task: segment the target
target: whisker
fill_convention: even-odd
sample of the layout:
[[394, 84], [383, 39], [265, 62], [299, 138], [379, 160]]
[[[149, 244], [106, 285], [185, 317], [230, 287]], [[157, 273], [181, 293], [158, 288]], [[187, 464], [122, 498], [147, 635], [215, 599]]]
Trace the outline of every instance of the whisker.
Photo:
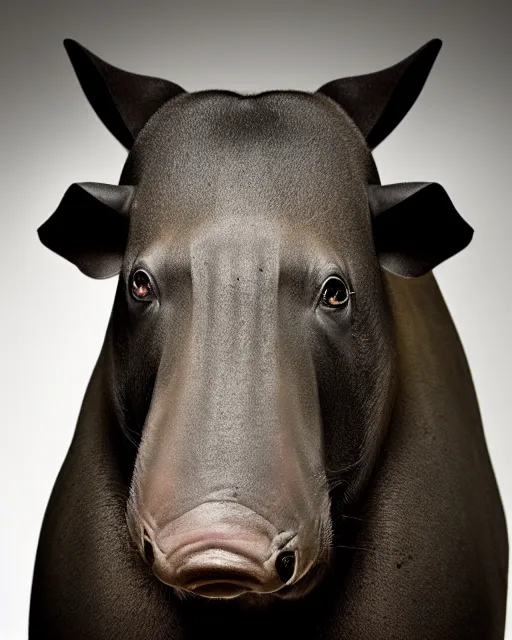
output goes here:
[[368, 523], [371, 521], [366, 519], [365, 519], [354, 516], [344, 515], [346, 514], [340, 514], [339, 517], [344, 518], [351, 519], [363, 522]]
[[365, 547], [354, 546], [350, 545], [332, 545], [331, 548], [332, 549], [342, 548], [352, 550], [371, 551], [376, 552], [379, 550]]
[[359, 465], [363, 462], [365, 458], [365, 454], [363, 452], [357, 460], [351, 463], [340, 469], [335, 470], [333, 469], [329, 469], [325, 464], [325, 470], [327, 475], [335, 478], [337, 476], [350, 470]]

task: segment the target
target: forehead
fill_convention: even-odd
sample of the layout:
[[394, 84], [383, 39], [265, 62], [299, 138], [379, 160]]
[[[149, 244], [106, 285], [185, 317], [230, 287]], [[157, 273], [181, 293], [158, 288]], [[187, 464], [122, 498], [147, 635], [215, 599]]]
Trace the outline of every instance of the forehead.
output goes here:
[[365, 185], [378, 179], [372, 157], [359, 131], [339, 107], [325, 97], [301, 92], [269, 92], [249, 97], [216, 90], [182, 95], [163, 106], [140, 133], [129, 157], [122, 180], [136, 185], [136, 195], [132, 212], [132, 238], [159, 241], [168, 233], [174, 237], [187, 236], [196, 228], [221, 224], [227, 219], [238, 219], [242, 224], [257, 220], [287, 227], [298, 234], [308, 231], [319, 239], [343, 228], [347, 232], [367, 228]]

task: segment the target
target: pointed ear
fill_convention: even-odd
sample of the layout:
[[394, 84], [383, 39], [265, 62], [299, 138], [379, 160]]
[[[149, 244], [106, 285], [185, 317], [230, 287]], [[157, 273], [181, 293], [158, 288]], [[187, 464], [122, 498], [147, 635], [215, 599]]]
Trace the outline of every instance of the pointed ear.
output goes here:
[[422, 89], [442, 45], [442, 40], [433, 39], [407, 58], [393, 66], [378, 72], [335, 80], [323, 85], [317, 92], [328, 96], [340, 105], [352, 119], [362, 132], [370, 149], [374, 149], [381, 141], [389, 135], [405, 116], [416, 100]]
[[405, 277], [415, 277], [423, 275], [442, 262], [465, 248], [472, 239], [473, 230], [457, 212], [445, 190], [437, 183], [405, 183], [382, 186], [378, 185], [369, 185], [368, 190], [369, 203], [372, 216], [375, 247], [382, 267], [397, 275]]
[[135, 187], [124, 185], [119, 186], [95, 183], [75, 183], [69, 187], [55, 212], [38, 230], [39, 239], [46, 247], [73, 263], [84, 273], [93, 278], [107, 278], [118, 274], [121, 268], [128, 234], [129, 220], [128, 214]]
[[81, 86], [93, 109], [108, 129], [127, 149], [131, 149], [135, 138], [148, 120], [163, 104], [173, 97], [186, 91], [178, 85], [163, 79], [131, 73], [115, 67], [100, 59], [74, 40], [66, 39], [64, 44]]

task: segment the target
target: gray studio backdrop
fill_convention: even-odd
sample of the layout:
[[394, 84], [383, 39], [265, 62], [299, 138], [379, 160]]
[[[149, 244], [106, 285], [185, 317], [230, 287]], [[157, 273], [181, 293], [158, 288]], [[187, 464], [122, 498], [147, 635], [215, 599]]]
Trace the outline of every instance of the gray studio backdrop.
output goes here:
[[62, 46], [63, 37], [73, 37], [112, 64], [137, 72], [168, 78], [189, 90], [223, 88], [244, 92], [284, 88], [312, 90], [337, 77], [369, 72], [398, 62], [434, 36], [445, 42], [424, 91], [410, 113], [374, 154], [384, 183], [407, 181], [436, 181], [444, 185], [459, 211], [475, 229], [474, 240], [467, 249], [435, 270], [465, 347], [475, 381], [489, 447], [508, 516], [512, 513], [511, 338], [511, 144], [512, 140], [510, 11], [505, 2], [382, 1], [236, 2], [151, 0], [134, 4], [128, 1], [19, 1], [2, 4], [0, 110], [2, 202], [0, 217], [1, 362], [0, 639], [20, 640], [26, 637], [31, 577], [40, 525], [53, 483], [69, 446], [82, 398], [104, 336], [116, 284], [115, 280], [93, 281], [39, 244], [35, 229], [54, 211], [69, 184], [79, 181], [117, 182], [126, 152], [99, 121], [83, 95]]

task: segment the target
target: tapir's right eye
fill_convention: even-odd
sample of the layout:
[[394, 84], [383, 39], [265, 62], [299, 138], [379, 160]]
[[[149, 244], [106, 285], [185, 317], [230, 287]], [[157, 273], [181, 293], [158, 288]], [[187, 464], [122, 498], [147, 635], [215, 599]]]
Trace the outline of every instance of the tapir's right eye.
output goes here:
[[153, 289], [149, 275], [143, 270], [139, 269], [134, 272], [131, 279], [131, 291], [132, 295], [136, 300], [143, 301], [149, 301], [153, 299]]

